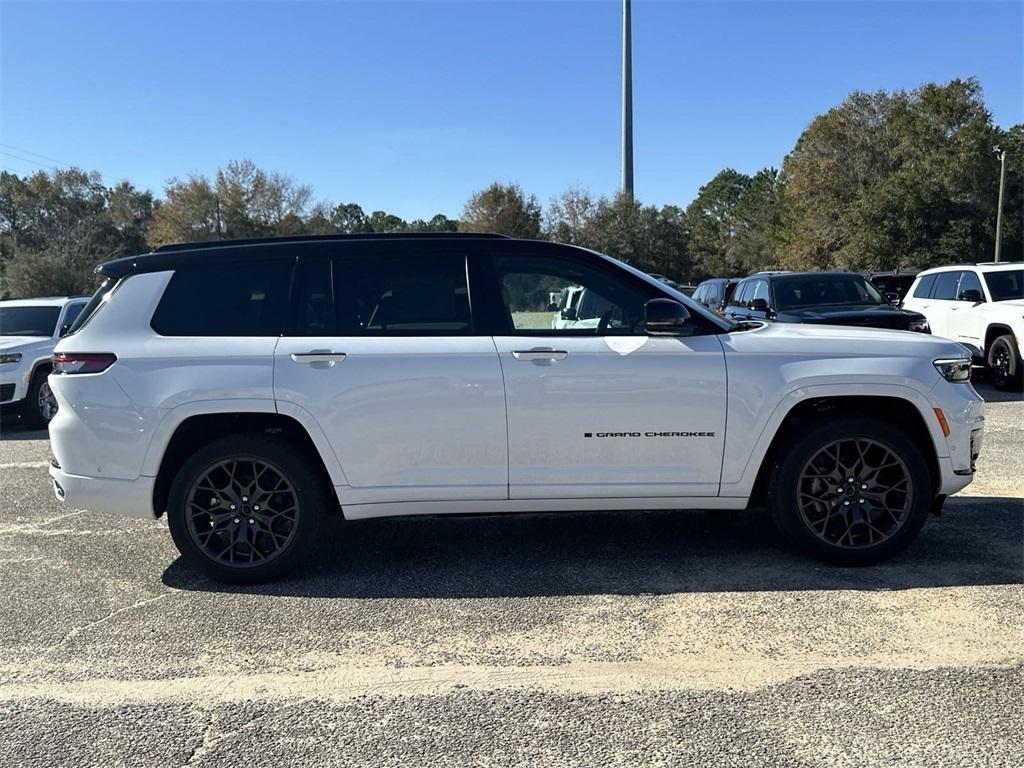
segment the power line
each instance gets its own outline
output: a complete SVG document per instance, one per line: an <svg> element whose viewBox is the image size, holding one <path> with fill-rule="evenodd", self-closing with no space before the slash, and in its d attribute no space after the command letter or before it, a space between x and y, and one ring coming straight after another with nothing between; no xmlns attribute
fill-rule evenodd
<svg viewBox="0 0 1024 768"><path fill-rule="evenodd" d="M0 146L8 149L0 149L0 155L5 155L34 165L40 168L46 168L55 171L70 167L78 167L76 164L21 148L1 141ZM131 183L128 178L115 178L101 172L95 171L107 182L116 184L122 182ZM32 158L40 158L60 165L53 165L41 162ZM20 155L7 150L16 150ZM21 155L29 155L33 157L25 157Z"/></svg>

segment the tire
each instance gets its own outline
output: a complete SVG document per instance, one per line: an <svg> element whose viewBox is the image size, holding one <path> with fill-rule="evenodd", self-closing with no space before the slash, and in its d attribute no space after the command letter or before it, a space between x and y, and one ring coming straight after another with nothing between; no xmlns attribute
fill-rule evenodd
<svg viewBox="0 0 1024 768"><path fill-rule="evenodd" d="M166 515L173 541L190 568L220 582L232 584L256 584L280 578L311 558L318 542L318 531L328 503L328 492L303 452L286 440L270 438L261 432L228 436L214 441L199 449L180 469L171 484Z"/></svg>
<svg viewBox="0 0 1024 768"><path fill-rule="evenodd" d="M51 391L47 380L50 373L49 365L35 370L22 406L22 417L24 425L33 429L45 429L56 413L57 409L56 401Z"/></svg>
<svg viewBox="0 0 1024 768"><path fill-rule="evenodd" d="M877 419L847 416L831 418L810 427L791 447L775 468L769 491L769 507L776 526L793 546L814 558L838 565L868 565L890 558L910 544L927 519L934 496L929 469L922 453L905 433ZM830 471L833 456L842 472ZM903 480L885 493L879 491Z"/></svg>
<svg viewBox="0 0 1024 768"><path fill-rule="evenodd" d="M1003 390L1020 391L1022 387L1022 372L1021 355L1015 339L1011 334L1000 336L993 340L986 354L986 361L989 369L992 382L996 388Z"/></svg>

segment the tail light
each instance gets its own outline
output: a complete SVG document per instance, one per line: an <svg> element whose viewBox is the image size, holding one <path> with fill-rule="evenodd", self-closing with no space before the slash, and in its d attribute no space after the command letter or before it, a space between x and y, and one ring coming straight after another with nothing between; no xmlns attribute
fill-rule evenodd
<svg viewBox="0 0 1024 768"><path fill-rule="evenodd" d="M71 374L91 374L103 372L113 364L117 358L113 353L84 353L62 352L53 354L52 361L52 370L54 374L66 375Z"/></svg>

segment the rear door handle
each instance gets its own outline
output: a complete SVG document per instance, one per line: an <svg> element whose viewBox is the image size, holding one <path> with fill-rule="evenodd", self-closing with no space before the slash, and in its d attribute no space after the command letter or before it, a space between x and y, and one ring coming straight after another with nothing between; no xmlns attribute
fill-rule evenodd
<svg viewBox="0 0 1024 768"><path fill-rule="evenodd" d="M326 352L319 352L315 351L306 353L294 353L290 354L290 358L295 362L308 364L315 363L334 363L344 361L347 357L346 353Z"/></svg>
<svg viewBox="0 0 1024 768"><path fill-rule="evenodd" d="M528 350L513 351L513 356L516 360L525 361L558 361L563 360L567 357L568 352L560 350L555 350L548 348L536 348Z"/></svg>

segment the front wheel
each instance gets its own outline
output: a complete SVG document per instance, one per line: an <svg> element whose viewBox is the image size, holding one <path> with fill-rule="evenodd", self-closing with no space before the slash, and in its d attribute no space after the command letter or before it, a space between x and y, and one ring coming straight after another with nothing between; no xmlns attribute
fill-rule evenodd
<svg viewBox="0 0 1024 768"><path fill-rule="evenodd" d="M905 433L879 420L870 418L831 418L812 427L796 441L774 471L770 493L770 507L774 521L787 539L802 551L821 560L842 565L867 565L891 557L906 547L920 531L930 511L933 493L930 475L924 456Z"/></svg>
<svg viewBox="0 0 1024 768"><path fill-rule="evenodd" d="M1008 334L994 339L987 352L987 362L993 383L998 389L1007 390L1020 390L1022 379L1022 368L1020 351L1013 336Z"/></svg>
<svg viewBox="0 0 1024 768"><path fill-rule="evenodd" d="M168 521L173 540L188 565L218 581L237 584L261 583L284 575L306 560L315 546L320 520L325 512L327 493L320 478L311 470L300 451L286 441L259 434L232 435L212 442L199 450L181 467L171 486L168 501Z"/></svg>
<svg viewBox="0 0 1024 768"><path fill-rule="evenodd" d="M22 415L25 425L31 428L45 429L56 414L58 407L56 399L49 385L48 380L50 371L48 367L36 371L33 376L23 405Z"/></svg>

